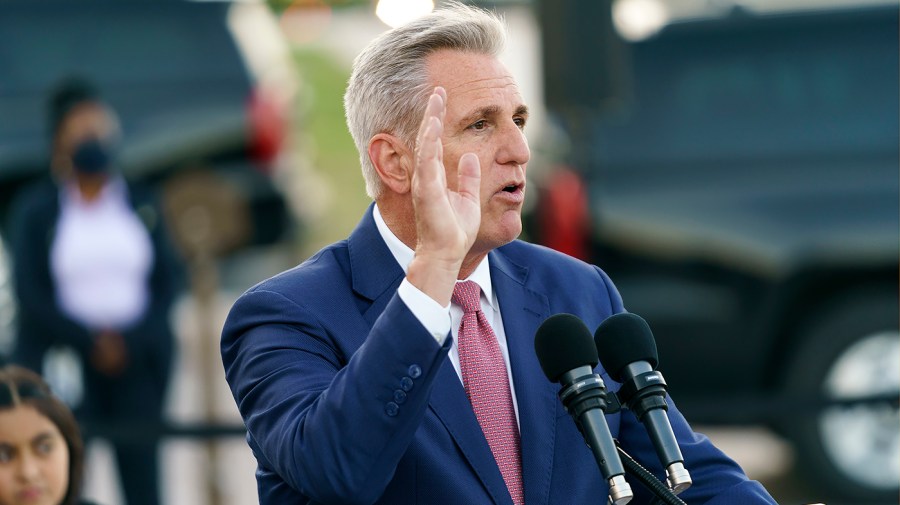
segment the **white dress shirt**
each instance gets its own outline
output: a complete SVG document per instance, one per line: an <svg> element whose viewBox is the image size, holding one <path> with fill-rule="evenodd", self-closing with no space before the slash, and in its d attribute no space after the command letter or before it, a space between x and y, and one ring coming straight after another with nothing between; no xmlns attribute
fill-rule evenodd
<svg viewBox="0 0 900 505"><path fill-rule="evenodd" d="M448 307L443 307L404 278L398 290L398 295L416 317L442 346L449 332L453 337L449 358L458 376L462 379L457 342L458 332L463 313L462 308L452 302ZM482 291L480 299L481 307L488 322L495 334L504 360L517 421L519 414L511 371L508 347L498 299L492 288L488 259L486 256L469 277L458 282L471 280L477 283ZM376 204L373 213L376 225L380 235L387 245L395 259L406 273L414 256L414 251L396 237L386 224Z"/></svg>
<svg viewBox="0 0 900 505"><path fill-rule="evenodd" d="M138 322L149 305L149 291L148 280L154 260L153 246L148 231L129 203L127 189L123 181L115 179L105 185L97 199L89 202L83 199L77 187L66 185L60 188L60 214L50 252L50 265L56 293L56 301L63 312L76 321L93 330L122 330Z"/></svg>

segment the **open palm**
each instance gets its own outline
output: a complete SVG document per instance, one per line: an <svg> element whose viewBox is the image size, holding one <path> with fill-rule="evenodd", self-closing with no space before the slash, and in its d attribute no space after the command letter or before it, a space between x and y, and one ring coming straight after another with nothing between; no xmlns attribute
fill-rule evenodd
<svg viewBox="0 0 900 505"><path fill-rule="evenodd" d="M461 264L476 238L480 225L481 212L479 199L480 181L480 165L477 156L471 153L464 154L459 160L457 191L448 188L441 141L446 104L446 92L439 86L430 97L417 137L415 158L416 164L412 180L412 194L416 217L417 239L416 256L425 256L448 265Z"/></svg>

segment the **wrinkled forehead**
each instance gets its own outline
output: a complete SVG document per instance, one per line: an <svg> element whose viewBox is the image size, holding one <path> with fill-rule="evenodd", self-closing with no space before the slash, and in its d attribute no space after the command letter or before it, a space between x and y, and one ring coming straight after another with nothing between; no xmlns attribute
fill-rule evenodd
<svg viewBox="0 0 900 505"><path fill-rule="evenodd" d="M515 79L503 63L497 58L490 55L452 50L441 50L430 55L427 60L426 67L431 86L443 86L448 93L448 107L452 107L455 101L463 100L468 101L488 99L510 101L515 108L524 102Z"/></svg>

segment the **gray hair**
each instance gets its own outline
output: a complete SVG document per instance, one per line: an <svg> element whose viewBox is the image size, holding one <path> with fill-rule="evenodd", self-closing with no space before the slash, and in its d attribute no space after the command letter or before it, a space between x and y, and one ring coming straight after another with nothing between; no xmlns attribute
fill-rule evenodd
<svg viewBox="0 0 900 505"><path fill-rule="evenodd" d="M426 70L426 57L439 50L447 49L498 56L504 47L507 29L501 17L490 12L451 1L448 5L412 22L384 33L371 42L353 61L353 70L343 99L347 123L359 153L367 194L374 199L379 198L383 190L383 185L368 155L368 145L371 138L378 133L392 133L411 146L414 141L427 99L431 91Z"/></svg>

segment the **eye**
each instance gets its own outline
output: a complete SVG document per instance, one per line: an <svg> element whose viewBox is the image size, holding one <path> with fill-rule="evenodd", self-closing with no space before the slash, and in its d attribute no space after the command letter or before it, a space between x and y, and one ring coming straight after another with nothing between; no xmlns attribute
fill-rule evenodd
<svg viewBox="0 0 900 505"><path fill-rule="evenodd" d="M12 460L14 455L12 447L6 446L0 446L0 464L8 463Z"/></svg>
<svg viewBox="0 0 900 505"><path fill-rule="evenodd" d="M514 120L515 124L520 128L518 129L524 129L527 121L525 117L524 117L518 116L520 117L515 117Z"/></svg>
<svg viewBox="0 0 900 505"><path fill-rule="evenodd" d="M54 446L53 442L48 440L38 442L35 446L35 449L37 453L42 455L46 455L50 454L53 450Z"/></svg>
<svg viewBox="0 0 900 505"><path fill-rule="evenodd" d="M485 120L479 120L468 127L477 131L484 130L487 126L487 121Z"/></svg>

